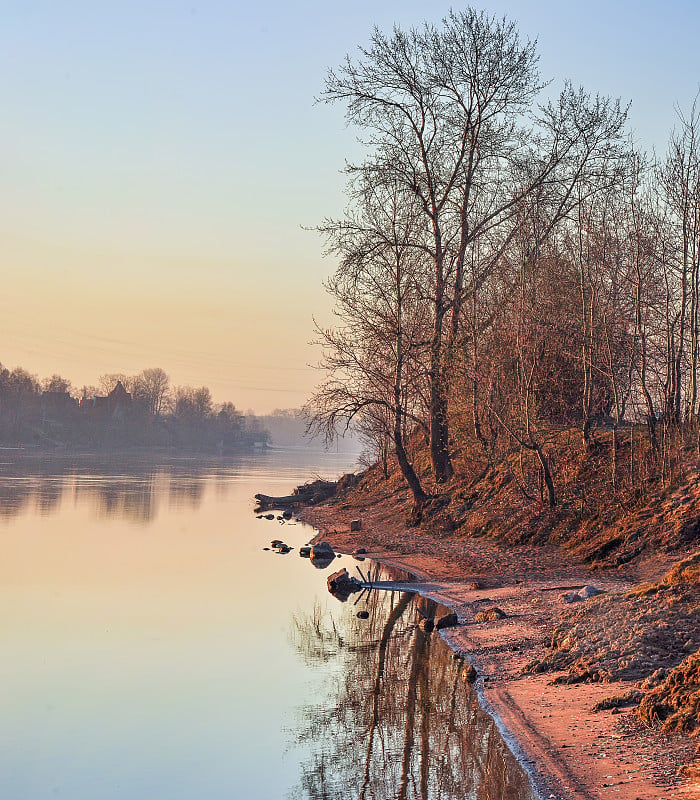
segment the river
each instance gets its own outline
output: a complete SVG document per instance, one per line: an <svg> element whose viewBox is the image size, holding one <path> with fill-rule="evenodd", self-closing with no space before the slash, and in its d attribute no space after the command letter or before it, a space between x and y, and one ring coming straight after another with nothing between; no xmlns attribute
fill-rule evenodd
<svg viewBox="0 0 700 800"><path fill-rule="evenodd" d="M529 783L461 676L461 666L437 634L425 634L416 622L437 612L432 603L415 595L376 591L341 603L326 592L327 572L345 565L354 575L359 565L347 554L323 571L297 553L315 533L301 523L260 520L252 513L254 493L283 494L313 477L336 477L353 466L348 456L304 451L275 451L232 461L56 460L0 464L0 603L4 650L0 663L0 797L10 800L154 800L214 800L310 798L531 800ZM276 537L295 548L285 556L264 548Z"/></svg>

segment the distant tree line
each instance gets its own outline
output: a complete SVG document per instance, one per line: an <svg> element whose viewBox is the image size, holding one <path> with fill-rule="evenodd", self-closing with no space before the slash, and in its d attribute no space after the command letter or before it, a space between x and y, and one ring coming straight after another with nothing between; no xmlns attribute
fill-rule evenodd
<svg viewBox="0 0 700 800"><path fill-rule="evenodd" d="M556 476L549 445L558 430L578 428L585 454L609 445L611 483L618 488L652 474L668 479L683 449L700 446L700 113L696 105L679 116L665 156L652 158L636 150L627 131L627 111L619 102L566 85L557 98L538 105L543 88L535 43L523 40L513 23L470 8L449 14L440 24L384 33L375 29L370 44L329 73L322 101L343 104L366 149L362 161L346 166L348 207L341 219L326 219L319 228L338 266L326 286L335 302L337 324L317 330L326 378L307 406L313 429L329 434L350 423L363 433L381 458L392 452L418 504L451 480L457 455L484 470L514 453L540 473L543 502L557 504ZM430 476L415 467L418 453L429 452ZM623 470L618 455L624 439L631 455Z"/></svg>
<svg viewBox="0 0 700 800"><path fill-rule="evenodd" d="M320 446L322 443L318 441L312 441L308 434L308 421L302 408L292 408L282 409L278 408L258 417L270 435L270 444L276 447L291 448L302 448L307 449ZM359 455L361 448L361 443L357 437L351 434L337 437L333 444L333 451L337 453L355 453Z"/></svg>
<svg viewBox="0 0 700 800"><path fill-rule="evenodd" d="M89 449L116 448L162 447L223 454L252 449L267 444L270 435L254 415L240 413L230 401L216 406L207 387L171 386L169 376L161 368L149 368L133 376L122 374L107 374L100 377L98 386L84 386L75 392L70 381L57 374L40 381L22 368L8 369L0 365L0 440L5 446L47 449L65 447Z"/></svg>

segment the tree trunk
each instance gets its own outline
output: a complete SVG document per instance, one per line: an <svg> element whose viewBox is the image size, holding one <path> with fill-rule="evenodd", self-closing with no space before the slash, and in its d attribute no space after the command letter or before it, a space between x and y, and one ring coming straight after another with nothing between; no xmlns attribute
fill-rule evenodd
<svg viewBox="0 0 700 800"><path fill-rule="evenodd" d="M537 455L540 464L545 485L547 489L548 499L548 504L550 508L554 508L556 504L555 488L547 457L542 450L539 444L533 444L533 448Z"/></svg>
<svg viewBox="0 0 700 800"><path fill-rule="evenodd" d="M635 322L637 335L640 346L640 366L639 370L640 388L645 401L646 413L646 421L650 444L655 452L659 449L656 434L656 414L652 398L647 385L647 349L646 334L642 319L641 308L641 273L637 267L637 279L635 291Z"/></svg>
<svg viewBox="0 0 700 800"><path fill-rule="evenodd" d="M402 308L400 303L397 314L397 340L396 344L397 356L396 371L394 377L394 425L393 436L398 464L404 478L408 484L414 497L414 509L420 509L428 498L413 467L407 455L404 443L404 422L402 392L402 385L404 362L402 331ZM399 279L399 274L397 268L397 286Z"/></svg>
<svg viewBox="0 0 700 800"><path fill-rule="evenodd" d="M682 423L681 404L683 367L682 362L684 354L685 345L687 310L688 288L688 261L686 224L684 220L683 231L684 240L683 249L683 257L681 281L680 316L679 324L678 343L674 365L674 395L673 418L674 422L679 425Z"/></svg>
<svg viewBox="0 0 700 800"><path fill-rule="evenodd" d="M486 438L483 433L479 411L478 398L478 380L475 376L472 382L472 417L474 433L478 441L487 460L487 466L491 468L493 459L490 446Z"/></svg>
<svg viewBox="0 0 700 800"><path fill-rule="evenodd" d="M402 428L400 411L397 410L394 432L395 449L399 467L403 476L412 492L415 507L419 508L426 502L428 496L423 489L419 479L407 455L403 442Z"/></svg>
<svg viewBox="0 0 700 800"><path fill-rule="evenodd" d="M430 420L430 451L434 477L437 484L445 483L452 477L453 471L449 449L448 401L444 359L443 327L445 314L444 302L444 281L442 277L442 262L440 257L436 264L436 295L430 358L430 404L429 408ZM435 241L439 242L438 234Z"/></svg>
<svg viewBox="0 0 700 800"><path fill-rule="evenodd" d="M430 417L430 443L431 459L436 483L444 484L453 476L453 469L449 449L449 429L447 417L447 397L441 380L435 382L431 388Z"/></svg>

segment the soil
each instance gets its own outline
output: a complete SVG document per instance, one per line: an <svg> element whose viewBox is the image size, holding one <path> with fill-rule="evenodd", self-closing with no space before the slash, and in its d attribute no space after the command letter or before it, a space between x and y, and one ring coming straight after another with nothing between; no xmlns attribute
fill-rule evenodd
<svg viewBox="0 0 700 800"><path fill-rule="evenodd" d="M466 513L456 524L456 505L475 504L463 491L451 493L451 505L434 509L430 520L418 527L406 523L411 510L410 498L398 480L385 480L375 467L357 485L322 505L303 509L301 517L320 529L319 538L327 540L338 552L353 553L359 546L367 549L367 556L412 571L419 581L430 582L429 593L456 611L460 625L444 633L449 643L476 668L481 700L500 722L513 747L528 766L543 797L563 800L657 800L657 798L700 798L698 707L700 706L700 586L697 541L683 539L684 521L677 521L665 529L674 546L652 547L646 538L640 549L633 524L627 521L620 547L597 550L607 535L619 538L620 521L611 522L618 534L601 528L564 549L552 538L537 544L522 528L536 525L523 516L517 536L502 520L517 513L502 503L492 513L492 520L501 520L501 535L485 535L482 512L478 522ZM633 558L618 558L637 540ZM351 521L361 520L361 531L350 531ZM696 490L684 489L683 498Z"/></svg>

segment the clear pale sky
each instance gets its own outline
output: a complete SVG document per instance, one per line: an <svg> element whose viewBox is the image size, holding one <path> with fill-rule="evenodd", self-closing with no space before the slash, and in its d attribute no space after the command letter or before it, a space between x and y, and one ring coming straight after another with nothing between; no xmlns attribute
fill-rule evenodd
<svg viewBox="0 0 700 800"><path fill-rule="evenodd" d="M176 0L43 0L0 1L0 362L9 367L22 366L41 377L60 372L78 388L109 372L135 373L146 367L162 366L175 384L209 385L216 401L232 400L239 408L265 411L302 404L317 381L312 316L328 321L331 307L320 283L333 269L316 234L302 230L343 209L343 159L353 153L355 133L345 128L342 109L315 105L326 71L367 40L374 24L383 29L439 20L451 4L410 0L356 0L352 3L306 2L180 2ZM539 39L540 67L555 92L566 77L590 90L631 101L630 124L640 147L664 152L677 106L688 110L700 85L700 6L690 0L659 2L515 0L509 3L483 2L474 6L516 21L523 36Z"/></svg>

